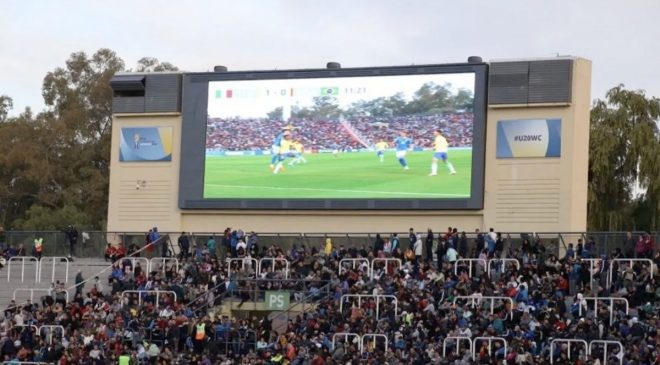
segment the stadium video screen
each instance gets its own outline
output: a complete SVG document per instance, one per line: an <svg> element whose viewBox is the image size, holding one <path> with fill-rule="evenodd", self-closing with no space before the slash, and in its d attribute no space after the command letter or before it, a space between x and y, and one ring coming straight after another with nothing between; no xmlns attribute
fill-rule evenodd
<svg viewBox="0 0 660 365"><path fill-rule="evenodd" d="M475 107L475 72L348 77L328 77L293 79L243 80L208 81L208 95L203 185L203 199L466 199L471 197Z"/></svg>

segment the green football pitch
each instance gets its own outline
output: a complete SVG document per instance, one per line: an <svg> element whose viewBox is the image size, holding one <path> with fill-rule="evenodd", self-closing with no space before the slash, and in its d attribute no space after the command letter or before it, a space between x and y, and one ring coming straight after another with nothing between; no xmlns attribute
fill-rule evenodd
<svg viewBox="0 0 660 365"><path fill-rule="evenodd" d="M331 154L304 154L307 162L292 166L287 166L291 159L287 159L284 164L285 169L277 174L273 174L269 167L271 156L210 156L206 158L205 167L204 198L265 198L286 199L309 198L337 199L344 198L374 198L378 199L399 198L467 198L470 194L472 150L455 150L449 152L449 158L457 171L457 175L449 175L447 168L439 160L437 176L429 176L432 157L432 151L409 152L407 156L410 170L403 170L393 152L386 152L384 162L381 163L374 152L364 152L342 153L335 157Z"/></svg>

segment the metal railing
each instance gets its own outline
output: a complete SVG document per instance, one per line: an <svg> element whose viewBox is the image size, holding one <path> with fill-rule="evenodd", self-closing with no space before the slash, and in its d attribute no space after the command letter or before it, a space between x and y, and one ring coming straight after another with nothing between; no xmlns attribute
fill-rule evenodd
<svg viewBox="0 0 660 365"><path fill-rule="evenodd" d="M472 306L476 306L477 303L483 300L490 302L490 313L494 315L495 305L495 300L500 300L508 302L510 306L508 311L513 319L513 308L514 304L512 298L504 296L455 296L453 302L455 305L458 300L472 300Z"/></svg>
<svg viewBox="0 0 660 365"><path fill-rule="evenodd" d="M619 300L625 304L625 314L628 315L629 313L629 302L626 298L620 297L583 297L584 300L594 300L594 316L598 316L598 301L609 301L610 304L608 308L609 310L609 325L611 326L613 323L614 303ZM582 305L579 305L578 314L582 317Z"/></svg>
<svg viewBox="0 0 660 365"><path fill-rule="evenodd" d="M602 363L607 365L608 361L607 350L608 345L617 345L619 348L619 356L617 356L621 365L623 365L623 358L624 348L623 344L619 341L603 340L592 340L589 344L588 349L588 353L593 356L593 345L597 344L601 344L603 347L603 354Z"/></svg>
<svg viewBox="0 0 660 365"><path fill-rule="evenodd" d="M488 352L490 356L491 350L491 346L493 341L498 341L503 343L504 351L504 358L506 359L508 348L508 343L506 339L502 337L488 336L484 337L476 337L473 339L472 350L472 357L473 361L476 361L477 341L488 341Z"/></svg>
<svg viewBox="0 0 660 365"><path fill-rule="evenodd" d="M394 295L370 294L345 294L341 296L340 303L340 313L343 313L343 306L344 302L352 298L357 298L358 302L358 307L361 307L362 301L363 298L368 299L372 299L376 301L375 310L376 320L380 319L380 299L391 299L394 305L394 309L395 317L398 313L398 298Z"/></svg>
<svg viewBox="0 0 660 365"><path fill-rule="evenodd" d="M468 275L471 279L472 278L473 268L472 270L473 263L479 263L483 265L483 269L485 270L486 269L488 265L486 260L485 259L473 258L458 258L454 264L454 275L458 275L459 266L461 266L460 263L465 262L469 263L468 264Z"/></svg>
<svg viewBox="0 0 660 365"><path fill-rule="evenodd" d="M51 268L51 278L49 282L54 283L56 279L56 264L59 262L64 262L65 264L64 283L68 283L69 275L70 260L66 257L62 256L43 256L39 262L38 278L38 282L42 282L43 267L44 261L51 260L52 263Z"/></svg>
<svg viewBox="0 0 660 365"><path fill-rule="evenodd" d="M290 264L289 260L284 258L274 257L264 257L259 259L257 272L259 277L260 275L261 277L264 266L264 262L270 262L270 266L271 272L275 272L276 263L284 262L285 266L285 272L284 270L285 279L289 279Z"/></svg>
<svg viewBox="0 0 660 365"><path fill-rule="evenodd" d="M142 299L142 295L155 295L155 301L154 305L157 309L160 303L159 299L161 294L168 295L172 295L174 299L173 298L173 302L177 302L177 296L176 292L169 290L125 290L121 292L121 306L123 307L124 303L123 299L126 294L137 294L138 300L138 306L141 306L143 301Z"/></svg>
<svg viewBox="0 0 660 365"><path fill-rule="evenodd" d="M26 262L30 263L34 263L35 270L35 274L34 281L38 283L39 275L39 261L36 257L32 256L15 256L8 259L7 266L7 282L10 282L11 278L11 274L12 262L21 260L21 283L25 282L25 270Z"/></svg>
<svg viewBox="0 0 660 365"><path fill-rule="evenodd" d="M469 347L469 353L472 354L473 352L473 343L470 337L464 336L447 336L443 341L443 357L446 357L446 352L447 342L451 340L453 340L456 344L456 355L460 355L460 345L461 341L467 341L470 346Z"/></svg>
<svg viewBox="0 0 660 365"><path fill-rule="evenodd" d="M374 348L375 350L376 339L380 338L384 339L385 348L385 352L387 352L389 348L388 339L387 335L381 334L371 333L367 333L363 335L362 335L360 339L360 351L365 351L365 339L369 338L373 338L374 344Z"/></svg>
<svg viewBox="0 0 660 365"><path fill-rule="evenodd" d="M550 344L550 363L553 364L554 362L554 350L555 344L560 343L567 343L567 353L569 362L571 358L571 345L574 343L579 343L584 345L586 355L590 354L589 353L589 345L585 340L581 339L553 339Z"/></svg>

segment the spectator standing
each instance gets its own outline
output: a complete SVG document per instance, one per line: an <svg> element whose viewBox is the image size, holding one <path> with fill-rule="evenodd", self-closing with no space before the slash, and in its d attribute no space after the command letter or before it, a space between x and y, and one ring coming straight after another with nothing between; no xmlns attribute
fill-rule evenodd
<svg viewBox="0 0 660 365"><path fill-rule="evenodd" d="M485 248L485 239L484 235L479 229L475 229L476 239L476 255L479 255L481 251Z"/></svg>
<svg viewBox="0 0 660 365"><path fill-rule="evenodd" d="M326 257L331 255L333 251L333 246L332 239L328 237L325 241L324 252L324 253Z"/></svg>
<svg viewBox="0 0 660 365"><path fill-rule="evenodd" d="M179 255L181 259L186 259L189 257L189 253L190 245L188 236L183 231L178 239L178 244L180 252Z"/></svg>
<svg viewBox="0 0 660 365"><path fill-rule="evenodd" d="M623 242L624 252L627 258L631 258L634 257L635 253L636 242L635 240L632 232L628 231L626 234L626 237Z"/></svg>
<svg viewBox="0 0 660 365"><path fill-rule="evenodd" d="M209 252L209 253L212 257L216 255L216 247L217 249L215 238L214 240L214 236L210 236L207 242L207 248Z"/></svg>
<svg viewBox="0 0 660 365"><path fill-rule="evenodd" d="M426 257L426 262L430 263L431 262L433 261L433 247L434 239L435 239L433 231L429 228L428 227L427 234L425 239Z"/></svg>
<svg viewBox="0 0 660 365"><path fill-rule="evenodd" d="M458 252L461 257L466 258L468 257L468 241L465 230L463 231L458 239Z"/></svg>
<svg viewBox="0 0 660 365"><path fill-rule="evenodd" d="M43 238L41 237L37 237L34 241L34 245L33 250L34 256L40 261L43 253Z"/></svg>
<svg viewBox="0 0 660 365"><path fill-rule="evenodd" d="M397 233L393 233L392 235L391 242L391 250L392 256L397 257L400 255L400 241Z"/></svg>
<svg viewBox="0 0 660 365"><path fill-rule="evenodd" d="M78 294L82 295L83 290L84 286L84 279L82 275L82 270L78 270L78 271L75 278L76 294L77 296Z"/></svg>
<svg viewBox="0 0 660 365"><path fill-rule="evenodd" d="M376 234L376 237L374 242L373 251L373 255L374 257L378 257L379 253L380 252L384 250L384 241L381 237L380 234Z"/></svg>
<svg viewBox="0 0 660 365"><path fill-rule="evenodd" d="M67 239L69 243L69 258L73 258L74 257L75 249L78 239L78 232L74 225L70 225L65 229L64 233L66 234Z"/></svg>

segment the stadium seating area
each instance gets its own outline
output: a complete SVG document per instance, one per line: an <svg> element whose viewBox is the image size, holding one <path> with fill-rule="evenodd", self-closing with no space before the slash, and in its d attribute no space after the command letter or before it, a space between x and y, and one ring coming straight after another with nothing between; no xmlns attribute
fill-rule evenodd
<svg viewBox="0 0 660 365"><path fill-rule="evenodd" d="M652 236L641 235L634 247L598 255L602 250L590 241L567 247L561 258L546 248L548 243L536 238L516 244L493 233L480 234L469 240L456 232L408 237L413 247L402 247L398 237L376 238L371 247L344 247L329 240L319 247L293 247L289 249L261 243L258 235L234 231L216 239L190 240L189 256L179 251L178 259L146 260L151 247L127 251L128 256L117 259L99 281L89 282L67 301L61 297L45 295L33 303L13 303L0 313L0 360L5 361L29 361L62 364L117 364L122 354L141 364L547 364L660 364L660 288L658 284L660 256ZM282 312L269 314L250 310L255 302L263 301L264 290L288 290L292 306L305 301L306 311L285 311L290 320L283 320ZM233 316L227 318L217 309L230 304ZM615 341L606 348L602 341ZM165 240L158 240L151 245L162 245Z"/></svg>
<svg viewBox="0 0 660 365"><path fill-rule="evenodd" d="M472 113L447 113L442 115L381 118L364 117L345 121L299 119L285 122L277 120L259 119L225 119L215 118L209 119L208 124L206 148L234 151L269 150L275 135L289 125L295 126L294 138L300 139L307 150L321 150L330 149L335 145L343 149L357 149L364 148L363 142L370 146L382 140L391 142L402 131L406 131L418 147L431 148L433 131L438 128L442 129L451 145L455 147L471 146L473 117Z"/></svg>

